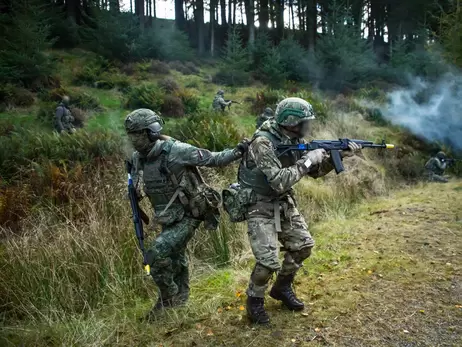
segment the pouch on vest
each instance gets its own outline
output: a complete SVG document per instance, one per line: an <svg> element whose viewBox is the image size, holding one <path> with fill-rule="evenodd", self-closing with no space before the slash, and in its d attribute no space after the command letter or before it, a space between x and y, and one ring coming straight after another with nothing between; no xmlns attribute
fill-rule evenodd
<svg viewBox="0 0 462 347"><path fill-rule="evenodd" d="M223 205L224 209L228 214L231 222L241 222L246 220L247 207L253 202L255 202L255 195L251 189L240 188L239 184L232 184L228 188L223 190L222 195Z"/></svg>

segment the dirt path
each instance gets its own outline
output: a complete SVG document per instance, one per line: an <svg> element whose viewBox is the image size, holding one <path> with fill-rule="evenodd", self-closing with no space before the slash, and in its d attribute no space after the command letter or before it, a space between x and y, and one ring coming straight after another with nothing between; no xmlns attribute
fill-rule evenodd
<svg viewBox="0 0 462 347"><path fill-rule="evenodd" d="M164 336L163 345L216 346L388 346L462 346L462 183L455 182L445 185L427 185L403 191L362 206L354 218L346 221L331 221L314 226L312 230L317 240L316 251L298 278L297 292L309 305L305 313L292 313L280 308L279 304L270 300L267 306L272 318L272 326L265 329L248 325L244 315L219 310L216 315L207 318L185 330L178 329L170 335ZM237 280L237 287L245 288L245 277Z"/></svg>

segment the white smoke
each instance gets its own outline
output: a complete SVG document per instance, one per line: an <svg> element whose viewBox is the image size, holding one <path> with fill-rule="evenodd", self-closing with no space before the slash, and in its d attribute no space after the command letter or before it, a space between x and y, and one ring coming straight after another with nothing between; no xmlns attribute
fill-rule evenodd
<svg viewBox="0 0 462 347"><path fill-rule="evenodd" d="M462 75L454 73L449 73L444 75L436 82L427 82L421 79L414 79L409 87L397 90L388 94L388 104L380 109L383 116L394 124L402 126L406 128L417 136L421 136L431 142L435 142L445 144L450 146L457 150L462 150Z"/></svg>

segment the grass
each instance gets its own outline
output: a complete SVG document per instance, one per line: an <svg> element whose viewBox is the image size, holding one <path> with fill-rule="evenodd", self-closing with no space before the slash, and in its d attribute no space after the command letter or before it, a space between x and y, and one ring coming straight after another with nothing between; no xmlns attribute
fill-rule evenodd
<svg viewBox="0 0 462 347"><path fill-rule="evenodd" d="M296 280L296 292L309 306L302 314L282 310L277 302L269 298L267 307L272 319L272 325L268 328L254 327L248 323L242 310L245 304L243 293L250 270L245 261L230 268L193 271L191 300L186 307L160 313L150 325L141 319L154 300L148 297L127 298L92 311L85 315L75 314L56 321L40 319L29 325L9 325L2 328L3 345L92 345L213 346L219 345L240 346L254 345L277 346L331 345L346 346L437 346L458 346L462 341L462 286L462 261L460 256L462 228L459 218L462 201L459 193L460 183L454 182L447 185L423 185L374 200L355 209L350 219L331 219L315 225L311 230L317 242L314 254L305 264ZM139 285L152 290L150 279L140 279Z"/></svg>
<svg viewBox="0 0 462 347"><path fill-rule="evenodd" d="M158 346L311 346L322 345L345 346L458 346L461 342L462 310L455 305L462 305L461 264L460 184L407 186L398 167L409 166L408 157L398 158L398 152L364 150L363 156L344 160L346 172L338 176L333 173L318 180L302 180L296 187L300 210L313 225L310 229L317 242L314 254L306 263L296 281L297 292L307 303L308 309L301 314L288 312L272 299L267 300L273 324L270 328L257 328L248 324L245 315L245 291L253 260L246 236L246 224L230 224L225 215L217 232L210 232L200 229L189 245L192 293L190 301L185 307L162 312L150 324L142 319L156 299L156 289L151 279L142 275L141 262L131 221L120 157L101 161L102 166L80 165L71 170L57 161L48 169L50 184L45 187L55 199L66 198L65 203L57 204L43 198L26 211L18 210L21 216L17 232L1 228L0 265L2 272L1 292L0 345L93 346L135 345ZM318 139L345 137L379 141L386 136L387 142L406 143L406 135L400 129L371 122L355 111L334 112L326 99L327 120L315 122L312 137ZM258 90L255 86L241 88L222 88L207 81L213 69L204 68L200 76L184 75L173 70L171 74L182 86L191 85L200 92L200 109L210 109L216 90L225 89L227 98L243 102L224 114L243 136L250 137L255 129L255 115L251 111L250 97L255 97ZM103 109L90 114L87 126L89 147L101 129L109 131L119 143L112 144L125 150L123 120L130 111L121 108L121 92L80 87L98 99ZM64 83L71 83L73 70L89 55L79 52L57 53ZM205 179L219 190L235 180L237 166L220 170L204 170ZM30 110L13 110L0 115L0 119L40 131ZM37 182L20 181L9 194L14 197L21 188L23 193ZM172 129L184 121L173 118L167 120L166 128ZM148 245L157 232L151 225L146 231ZM82 153L88 153L87 145L83 145ZM5 207L0 195L0 210ZM130 77L135 84L139 76Z"/></svg>

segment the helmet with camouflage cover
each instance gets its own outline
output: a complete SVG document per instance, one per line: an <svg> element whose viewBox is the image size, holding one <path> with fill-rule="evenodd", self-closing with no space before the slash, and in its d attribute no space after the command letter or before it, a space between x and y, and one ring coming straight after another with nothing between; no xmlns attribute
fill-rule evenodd
<svg viewBox="0 0 462 347"><path fill-rule="evenodd" d="M217 95L219 95L223 96L224 94L224 90L218 90L217 93Z"/></svg>
<svg viewBox="0 0 462 347"><path fill-rule="evenodd" d="M446 154L442 151L441 151L437 153L436 156L437 158L441 160L442 158L443 160L446 159Z"/></svg>
<svg viewBox="0 0 462 347"><path fill-rule="evenodd" d="M291 97L283 100L279 103L276 109L275 116L276 121L279 125L286 126L295 126L304 121L308 120L315 119L314 112L311 104L301 98Z"/></svg>
<svg viewBox="0 0 462 347"><path fill-rule="evenodd" d="M268 107L264 110L264 114L268 116L273 116L274 112L273 111L270 107Z"/></svg>
<svg viewBox="0 0 462 347"><path fill-rule="evenodd" d="M157 114L153 111L149 109L145 109L141 108L143 109L138 109L128 114L125 120L124 125L127 133L139 132L145 129L148 129L155 133L160 133L162 126L164 123L163 119Z"/></svg>

